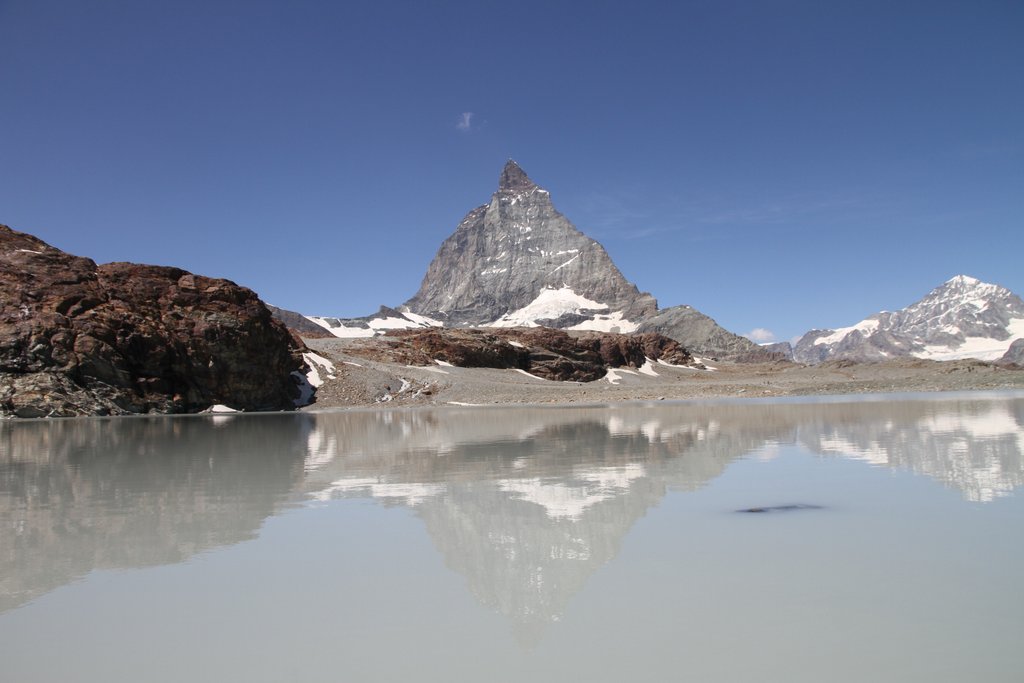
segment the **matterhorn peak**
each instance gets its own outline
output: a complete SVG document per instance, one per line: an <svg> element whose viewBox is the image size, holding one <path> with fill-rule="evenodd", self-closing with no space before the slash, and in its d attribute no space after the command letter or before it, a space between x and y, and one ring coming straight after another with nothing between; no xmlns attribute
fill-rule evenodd
<svg viewBox="0 0 1024 683"><path fill-rule="evenodd" d="M536 188L537 186L514 160L509 159L506 163L502 171L499 181L498 192L521 192L530 190Z"/></svg>

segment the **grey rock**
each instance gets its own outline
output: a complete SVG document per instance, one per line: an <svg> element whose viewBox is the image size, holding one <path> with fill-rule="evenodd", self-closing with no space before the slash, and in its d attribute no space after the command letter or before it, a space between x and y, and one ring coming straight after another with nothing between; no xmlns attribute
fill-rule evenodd
<svg viewBox="0 0 1024 683"><path fill-rule="evenodd" d="M622 312L625 319L634 321L654 313L657 303L650 294L642 293L622 275L601 245L578 230L554 208L548 192L536 185L514 161L509 161L503 169L497 190L489 203L469 212L451 236L445 240L430 265L419 290L405 305L414 313L443 321L446 326L475 326L486 325L533 302L545 288L560 289L568 286L578 295L607 306L593 313Z"/></svg>
<svg viewBox="0 0 1024 683"><path fill-rule="evenodd" d="M1012 363L1024 366L1024 338L1017 338L1011 345L1000 361L1006 363Z"/></svg>
<svg viewBox="0 0 1024 683"><path fill-rule="evenodd" d="M638 332L656 332L676 340L696 356L703 358L732 360L742 362L768 362L785 360L786 356L782 353L765 349L746 338L732 333L718 325L713 319L689 306L681 305L659 311L641 323Z"/></svg>

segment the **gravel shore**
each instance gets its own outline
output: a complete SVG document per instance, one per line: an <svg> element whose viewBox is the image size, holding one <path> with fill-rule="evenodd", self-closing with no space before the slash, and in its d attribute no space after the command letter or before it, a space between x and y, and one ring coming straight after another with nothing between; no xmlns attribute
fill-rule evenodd
<svg viewBox="0 0 1024 683"><path fill-rule="evenodd" d="M1024 389L1024 368L968 360L941 362L910 359L865 363L834 361L811 367L787 362L764 364L739 364L706 360L710 369L704 371L656 364L653 375L627 369L614 370L609 378L587 383L546 381L521 371L442 366L416 367L368 360L347 352L351 339L304 339L311 350L334 363L333 378L321 368L320 372L324 384L318 389L316 403L306 410L352 407L383 406L542 404L603 404L630 401L678 400L732 397L758 398L787 396Z"/></svg>

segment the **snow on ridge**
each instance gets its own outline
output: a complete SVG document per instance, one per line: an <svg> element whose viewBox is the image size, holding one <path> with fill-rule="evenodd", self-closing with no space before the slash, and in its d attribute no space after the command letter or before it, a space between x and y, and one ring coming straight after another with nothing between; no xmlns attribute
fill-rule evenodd
<svg viewBox="0 0 1024 683"><path fill-rule="evenodd" d="M879 326L879 320L876 318L868 318L852 326L837 329L833 330L831 334L815 339L813 343L815 345L832 344L840 342L847 336L855 331L859 331L864 336L868 336L877 330Z"/></svg>
<svg viewBox="0 0 1024 683"><path fill-rule="evenodd" d="M556 319L565 314L580 313L581 310L607 310L609 305L590 300L579 294L566 284L560 289L545 287L533 301L522 308L506 314L486 326L493 327L534 327L538 326L537 320Z"/></svg>
<svg viewBox="0 0 1024 683"><path fill-rule="evenodd" d="M624 318L621 311L598 313L593 311L608 311L608 304L593 301L577 293L566 284L560 288L545 287L532 302L517 310L508 313L485 326L502 328L509 327L538 327L538 320L553 320L567 314L591 315L591 319L566 328L571 330L628 333L638 330L639 324Z"/></svg>
<svg viewBox="0 0 1024 683"><path fill-rule="evenodd" d="M925 359L943 361L958 360L970 358L987 361L999 360L1007 351L1012 343L1019 338L1024 338L1024 317L1009 320L1007 327L1009 334L1008 338L1002 341L986 337L966 337L963 342L955 346L939 345L926 345L923 350L913 353L914 357Z"/></svg>
<svg viewBox="0 0 1024 683"><path fill-rule="evenodd" d="M406 308L400 312L401 317L392 316L372 318L366 321L366 328L358 325L348 326L342 319L316 316L303 316L308 320L322 327L336 337L343 338L358 338L371 337L383 334L385 330L402 329L409 329L433 327L443 327L443 322L425 316L414 313Z"/></svg>

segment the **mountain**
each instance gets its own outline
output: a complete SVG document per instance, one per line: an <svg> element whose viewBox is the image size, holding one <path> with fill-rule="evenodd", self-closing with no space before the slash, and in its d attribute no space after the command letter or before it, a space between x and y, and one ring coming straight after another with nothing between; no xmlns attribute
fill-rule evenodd
<svg viewBox="0 0 1024 683"><path fill-rule="evenodd" d="M935 360L953 360L965 358L997 360L1007 355L1014 340L1024 338L1024 301L1008 289L964 275L957 275L933 290L918 302L898 311L877 313L852 326L831 330L813 330L804 335L794 346L794 360L806 363L817 363L828 359L877 360L906 356Z"/></svg>
<svg viewBox="0 0 1024 683"><path fill-rule="evenodd" d="M403 307L411 312L444 322L447 326L530 326L539 324L554 327L630 332L636 329L638 320L656 311L656 301L624 278L601 245L579 231L553 207L549 193L535 184L514 161L509 161L502 171L498 187L489 204L472 209L449 238L444 241L428 269L419 291Z"/></svg>
<svg viewBox="0 0 1024 683"><path fill-rule="evenodd" d="M175 268L124 263L97 264L91 260L66 253L32 236L0 225L0 416L38 417L159 412L198 412L220 403L239 410L292 410L303 395L311 393L305 377L304 347L272 315L253 292L226 280L203 277Z"/></svg>
<svg viewBox="0 0 1024 683"><path fill-rule="evenodd" d="M489 202L470 211L441 246L429 267L418 292L398 309L383 307L376 315L353 319L311 317L307 318L339 337L375 336L388 330L416 327L545 327L624 333L640 331L659 332L712 357L772 360L782 356L764 351L750 341L726 331L709 318L685 305L659 312L656 300L625 278L599 243L582 233L554 207L548 191L537 186L515 162L510 160L501 172L497 190Z"/></svg>

